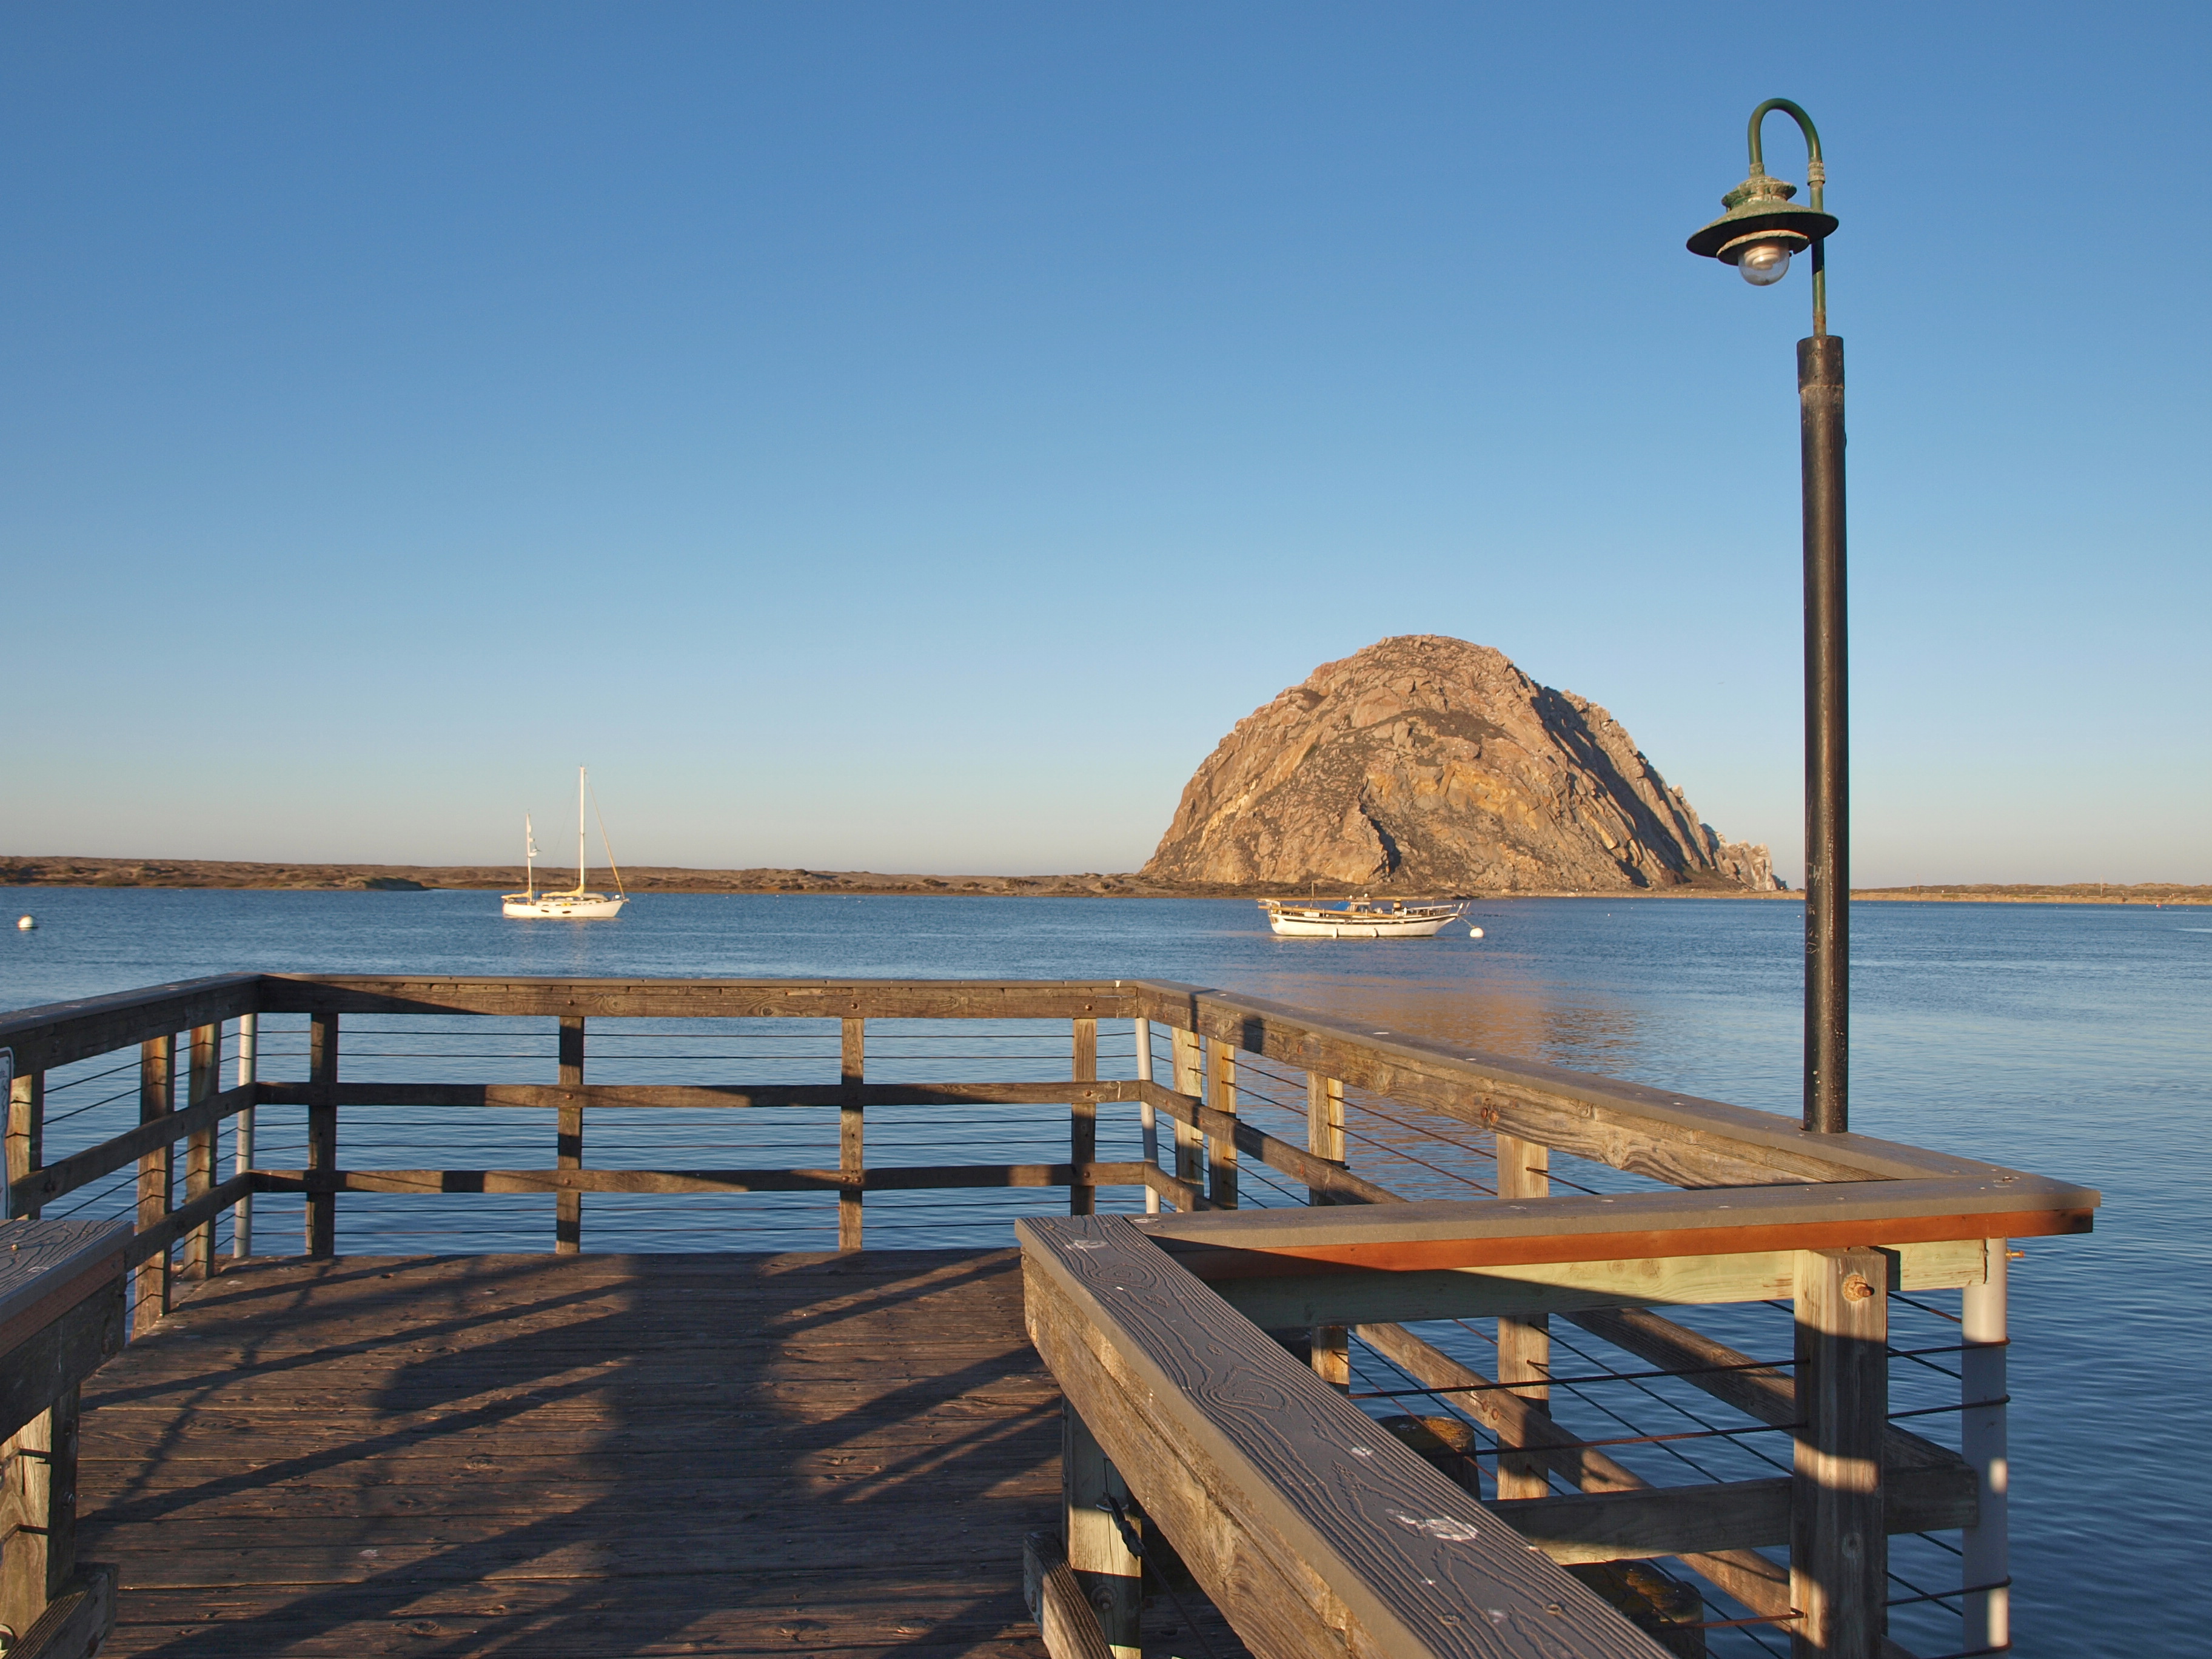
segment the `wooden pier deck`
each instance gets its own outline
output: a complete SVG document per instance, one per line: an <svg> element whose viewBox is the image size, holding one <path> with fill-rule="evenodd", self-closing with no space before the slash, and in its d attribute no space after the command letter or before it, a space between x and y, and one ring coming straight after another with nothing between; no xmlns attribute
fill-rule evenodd
<svg viewBox="0 0 2212 1659"><path fill-rule="evenodd" d="M1024 1337L1018 1251L793 1255L526 1255L252 1260L200 1286L86 1385L81 1456L81 1553L121 1565L120 1613L107 1655L732 1654L766 1651L1043 1656L1020 1593L1023 1534L1060 1520L1060 1395Z"/></svg>
<svg viewBox="0 0 2212 1659"><path fill-rule="evenodd" d="M137 1655L837 1654L1033 1659L1340 1659L1347 1651L1404 1659L1650 1659L1705 1650L1708 1631L1766 1626L1801 1659L1899 1659L1890 1610L1939 1653L2008 1647L2006 1241L2089 1231L2100 1196L2073 1182L1384 1030L1227 992L1161 981L446 979L240 973L3 1015L8 1250L0 1253L0 1636L12 1659ZM836 1254L584 1255L598 1194L835 1197ZM550 1254L339 1258L340 1216L395 1194L465 1206L483 1193L539 1197ZM1012 1250L869 1251L872 1196L1040 1189ZM1787 1308L1786 1358L1754 1358L1667 1316L1678 1309L1772 1303ZM640 1168L628 1127L666 1110L714 1115L711 1167ZM1630 1464L1661 1440L1787 1434L1760 1470ZM1957 1399L1891 1407L1891 1360L1956 1353ZM257 1255L251 1206L259 1195L299 1200L305 1256ZM1656 1430L1579 1392L1618 1382L1700 1423ZM1891 1301L1960 1322L1957 1343L1897 1350ZM1492 1379L1414 1329L1446 1320L1496 1341ZM1007 1164L992 1115L1030 1137L1042 1112L1066 1158ZM356 1131L398 1110L422 1147L409 1168L367 1167L389 1133ZM1586 1570L1644 1561L1654 1591ZM1142 1196L1145 1215L1097 1213L1112 1188ZM1644 1385L1658 1376L1711 1402L1688 1408ZM1917 1432L1957 1412L1958 1450ZM450 1042L490 1017L497 1050ZM1102 1110L1126 1153L1101 1159ZM1553 1325L1577 1358L1554 1376Z"/></svg>

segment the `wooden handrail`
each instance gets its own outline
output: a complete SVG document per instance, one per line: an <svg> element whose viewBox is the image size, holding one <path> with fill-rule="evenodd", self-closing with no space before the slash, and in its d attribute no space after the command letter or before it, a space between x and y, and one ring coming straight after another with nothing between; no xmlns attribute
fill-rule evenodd
<svg viewBox="0 0 2212 1659"><path fill-rule="evenodd" d="M1060 1019L1133 1017L1139 995L1136 981L629 979L536 979L521 977L325 975L272 974L260 976L260 1011L267 1012L686 1018L863 1018Z"/></svg>
<svg viewBox="0 0 2212 1659"><path fill-rule="evenodd" d="M225 1091L200 1103L136 1127L33 1171L10 1185L13 1212L19 1214L29 1206L48 1203L157 1149L206 1130L267 1097L249 1085Z"/></svg>
<svg viewBox="0 0 2212 1659"><path fill-rule="evenodd" d="M1475 1414L1498 1418L1500 1516L1564 1560L1674 1553L1759 1609L1809 1604L1862 1622L1879 1613L1880 1577L1829 1537L1804 1534L1808 1504L1863 1534L1890 1486L1888 1520L1942 1528L1970 1523L1976 1495L1959 1458L1881 1425L1883 1374L1866 1334L1884 1328L1887 1291L1984 1284L1992 1239L2088 1231L2100 1196L2075 1184L1861 1135L1809 1137L1779 1116L1406 1035L1238 994L1164 981L665 980L238 974L0 1016L19 1073L8 1121L8 1199L18 1216L137 1161L138 1226L115 1254L149 1323L167 1307L171 1249L182 1240L185 1277L213 1271L213 1221L259 1191L306 1195L310 1254L332 1254L339 1193L542 1193L554 1199L557 1249L580 1249L586 1193L836 1193L841 1249L858 1249L868 1192L1063 1187L1079 1212L1099 1187L1139 1186L1176 1210L1143 1220L1023 1221L1038 1338L1072 1399L1111 1420L1071 1419L1069 1447L1100 1492L1116 1492L1110 1456L1160 1458L1171 1486L1198 1455L1236 1456L1237 1513L1202 1515L1210 1542L1297 1534L1336 1601L1396 1643L1423 1599L1399 1579L1376 1589L1371 1537L1346 1533L1295 1488L1316 1471L1261 1455L1283 1425L1235 1425L1190 1343L1232 1358L1244 1384L1287 1368L1300 1379L1282 1408L1309 1431L1373 1428L1327 1386L1346 1380L1346 1327L1429 1382L1449 1365L1395 1322L1497 1316L1505 1383ZM1578 1496L1544 1495L1545 1470L1603 1465L1544 1425L1545 1318L1560 1314L1662 1367L1692 1372L1727 1349L1643 1309L1669 1304L1795 1298L1811 1403L1801 1413L1786 1382L1739 1369L1689 1379L1759 1420L1802 1429L1792 1480L1651 1492L1627 1476ZM584 1080L587 1022L637 1018L839 1021L838 1082L610 1085ZM836 1109L840 1163L829 1169L598 1169L586 1165L586 1116L608 1110ZM536 1017L560 1022L558 1083L364 1082L339 1075L339 1024L353 1015ZM345 1169L338 1164L338 1113L391 1108L539 1109L556 1115L552 1169ZM1344 1166L1346 1089L1497 1133L1502 1175L1494 1202L1411 1200ZM866 1077L869 1019L1059 1022L1072 1044L1066 1079L887 1083ZM1066 1105L1070 1156L1050 1163L867 1167L862 1129L871 1108ZM141 1124L40 1169L46 1072L141 1044ZM310 1075L218 1088L223 1020L264 1012L311 1016ZM214 1134L222 1121L263 1103L307 1108L309 1167L216 1175ZM1322 1639L1292 1604L1304 1589L1254 1577L1239 1556L1216 1600L1285 1654ZM1240 1055L1304 1071L1307 1146L1272 1134L1241 1113ZM1096 1157L1096 1107L1134 1102L1174 1125L1174 1170ZM1096 1078L1098 1019L1163 1024L1174 1055L1159 1080ZM1552 1197L1546 1168L1552 1148L1667 1182L1671 1191ZM1087 1497L1069 1521L1067 1574L1088 1584L1129 1568ZM1314 1207L1237 1211L1240 1157L1303 1182ZM73 1630L112 1614L112 1595L93 1583L47 1611ZM1790 1516L1802 1559L1794 1583L1748 1548L1771 1541ZM1311 1330L1313 1370L1296 1368L1254 1324ZM1824 1470L1865 1465L1878 1445L1876 1490L1838 1495ZM1366 1449L1393 1469L1370 1490L1413 1498L1395 1440ZM1130 1378L1173 1376L1182 1405L1130 1393ZM1423 1628L1407 1652L1455 1653L1451 1631ZM1645 1652L1604 1626L1585 1651ZM189 1031L189 1104L174 1108L183 1032ZM0 1329L0 1407L12 1385Z"/></svg>
<svg viewBox="0 0 2212 1659"><path fill-rule="evenodd" d="M0 1622L21 1637L9 1650L11 1659L76 1659L97 1646L114 1625L114 1571L75 1560L77 1423L82 1381L124 1346L129 1227L125 1223L16 1220L0 1228L0 1462L8 1470L5 1504L9 1532L0 1555Z"/></svg>
<svg viewBox="0 0 2212 1659"><path fill-rule="evenodd" d="M1123 1217L1020 1221L1030 1338L1151 1524L1160 1524L1199 1583L1255 1652L1339 1659L1347 1650L1417 1659L1577 1654L1593 1659L1657 1659L1663 1650L1359 1410L1223 1305Z"/></svg>
<svg viewBox="0 0 2212 1659"><path fill-rule="evenodd" d="M1285 1004L1193 986L1148 981L1137 983L1139 1016L1382 1096L1681 1187L1921 1178L1991 1178L2021 1173L1975 1160L1856 1134L1808 1136L1791 1119L1683 1094L1491 1053L1443 1041L1367 1028Z"/></svg>
<svg viewBox="0 0 2212 1659"><path fill-rule="evenodd" d="M256 974L232 974L0 1013L0 1047L12 1050L17 1074L41 1072L167 1035L255 1012L262 976Z"/></svg>

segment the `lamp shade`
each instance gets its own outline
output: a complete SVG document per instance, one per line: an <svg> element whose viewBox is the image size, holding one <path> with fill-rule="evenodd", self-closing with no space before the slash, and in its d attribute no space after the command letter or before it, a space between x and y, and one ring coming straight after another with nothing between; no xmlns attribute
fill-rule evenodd
<svg viewBox="0 0 2212 1659"><path fill-rule="evenodd" d="M1758 171L1722 199L1727 213L1692 234L1685 245L1692 253L1735 264L1745 248L1762 240L1776 240L1796 252L1837 230L1839 221L1824 211L1790 204L1797 187Z"/></svg>

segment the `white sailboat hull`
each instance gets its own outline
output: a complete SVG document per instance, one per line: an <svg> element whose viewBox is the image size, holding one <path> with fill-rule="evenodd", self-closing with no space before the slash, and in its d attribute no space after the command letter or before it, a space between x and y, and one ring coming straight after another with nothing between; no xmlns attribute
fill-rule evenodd
<svg viewBox="0 0 2212 1659"><path fill-rule="evenodd" d="M530 817L526 814L526 891L502 895L502 915L508 919L555 919L583 920L616 918L627 901L618 869L614 868L611 848L608 848L608 862L619 892L613 897L586 890L588 875L586 814L588 789L586 770L579 766L577 887L568 891L538 892L534 885L534 862L538 855Z"/></svg>
<svg viewBox="0 0 2212 1659"><path fill-rule="evenodd" d="M1413 938L1434 937L1452 921L1462 919L1468 907L1464 903L1336 908L1321 905L1293 905L1277 901L1259 901L1274 933L1285 936L1342 939Z"/></svg>
<svg viewBox="0 0 2212 1659"><path fill-rule="evenodd" d="M508 918L608 919L617 916L627 900L623 897L609 898L603 895L587 893L580 895L539 895L533 898L520 895L503 895L502 915Z"/></svg>

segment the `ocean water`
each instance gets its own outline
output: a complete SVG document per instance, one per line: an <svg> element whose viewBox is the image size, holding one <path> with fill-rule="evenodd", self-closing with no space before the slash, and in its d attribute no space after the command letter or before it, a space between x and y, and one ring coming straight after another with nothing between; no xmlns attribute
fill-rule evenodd
<svg viewBox="0 0 2212 1659"><path fill-rule="evenodd" d="M2137 1656L2205 1650L2190 1600L2212 1505L2194 1471L2212 1429L2212 1243L2205 1198L2212 1088L2212 912L2186 908L1873 903L1854 909L1853 1127L2088 1183L2106 1194L2094 1235L2027 1243L2014 1266L2010 1373L2017 1652ZM1216 986L1788 1115L1797 1110L1801 915L1794 903L1686 900L1522 901L1479 907L1483 941L1278 940L1243 902L649 895L611 924L505 922L492 895L18 890L40 926L0 941L0 1006L9 1008L231 970L671 976L1164 978ZM593 1080L835 1079L835 1025L661 1027L592 1033ZM834 1114L595 1114L588 1162L657 1167L835 1164ZM828 1202L812 1194L732 1199L586 1200L586 1249L823 1248L833 1225ZM476 1021L466 1029L398 1018L345 1022L343 1076L551 1082L550 1021ZM551 1160L543 1113L347 1113L340 1161L353 1168L542 1166ZM342 1199L341 1250L550 1249L550 1205L538 1197ZM1051 1076L1066 1056L1065 1034L1016 1025L939 1028L871 1026L870 1079ZM941 1112L869 1114L870 1164L1064 1158L1066 1115L990 1109L955 1121ZM883 1244L1002 1241L1015 1211L1050 1207L1054 1194L870 1195L869 1239ZM119 1055L52 1080L48 1160L135 1121L135 1070ZM1354 1166L1424 1196L1467 1189L1480 1165L1419 1173L1388 1125L1368 1120ZM1896 1609L1897 1634L1923 1655L1954 1651L1957 1626L1936 1603ZM1786 1331L1735 1311L1700 1323L1759 1355L1787 1352ZM301 1164L299 1114L263 1109L259 1163ZM255 1213L258 1249L297 1249L299 1207L264 1196ZM302 1075L300 1022L267 1021L263 1075ZM1937 1360L1895 1365L1899 1401L1956 1400ZM1938 1553L1899 1544L1900 1595L1954 1583ZM128 1174L72 1196L84 1214L123 1212ZM1101 1157L1134 1157L1135 1127L1125 1112L1101 1123ZM1128 1075L1132 1040L1126 1026L1101 1032L1104 1073ZM1563 1420L1629 1420L1597 1395L1560 1402ZM1940 1306L1896 1342L1945 1342ZM1248 1202L1292 1201L1247 1164ZM1756 1473L1729 1441L1707 1473ZM1773 1639L1724 1635L1713 1650L1779 1650ZM1948 1439L1940 1414L1911 1425Z"/></svg>

